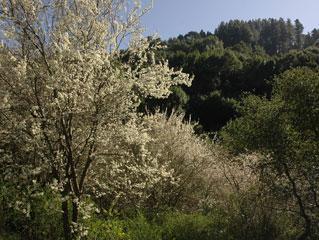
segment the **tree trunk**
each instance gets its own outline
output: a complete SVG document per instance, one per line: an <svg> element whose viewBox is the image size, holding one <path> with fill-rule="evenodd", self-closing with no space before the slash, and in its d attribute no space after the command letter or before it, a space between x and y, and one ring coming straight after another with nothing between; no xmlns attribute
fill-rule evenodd
<svg viewBox="0 0 319 240"><path fill-rule="evenodd" d="M311 222L309 218L305 218L305 225L303 233L299 236L297 240L305 240L310 239L311 233Z"/></svg>
<svg viewBox="0 0 319 240"><path fill-rule="evenodd" d="M300 216L304 219L305 223L304 226L304 230L302 234L296 239L298 240L306 240L310 237L311 233L312 223L310 218L306 211L306 208L301 195L299 194L296 182L295 181L291 175L288 167L287 164L284 164L284 170L287 177L292 187L292 193L293 195L296 199L297 204L299 208Z"/></svg>
<svg viewBox="0 0 319 240"><path fill-rule="evenodd" d="M62 209L63 213L62 214L63 222L64 238L66 240L71 240L71 228L69 218L68 201L63 201L62 204Z"/></svg>
<svg viewBox="0 0 319 240"><path fill-rule="evenodd" d="M78 219L78 203L74 202L72 202L72 222L77 223Z"/></svg>

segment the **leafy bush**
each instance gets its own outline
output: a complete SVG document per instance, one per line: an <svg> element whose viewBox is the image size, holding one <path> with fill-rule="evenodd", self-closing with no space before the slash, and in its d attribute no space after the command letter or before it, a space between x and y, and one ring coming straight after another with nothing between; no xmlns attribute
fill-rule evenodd
<svg viewBox="0 0 319 240"><path fill-rule="evenodd" d="M87 239L92 240L124 240L129 239L127 233L124 232L124 225L123 221L117 220L109 220L93 219L89 222L88 229L88 234Z"/></svg>
<svg viewBox="0 0 319 240"><path fill-rule="evenodd" d="M1 234L0 236L0 240L18 240L19 239L17 235L13 234L7 235L9 234Z"/></svg>
<svg viewBox="0 0 319 240"><path fill-rule="evenodd" d="M127 226L129 238L131 240L161 240L161 227L152 222L147 220L146 217L141 214L138 214L138 216L132 219L127 220Z"/></svg>
<svg viewBox="0 0 319 240"><path fill-rule="evenodd" d="M0 236L5 239L16 239L19 235L21 239L43 240L41 239L52 240L62 239L62 229L61 214L59 210L60 202L55 194L48 189L44 189L40 192L36 192L35 189L27 191L31 189L19 189L8 183L0 183L1 188L0 193L0 205L1 203L0 216L1 222L0 227L0 231L5 232L9 235ZM25 202L21 201L22 198Z"/></svg>
<svg viewBox="0 0 319 240"><path fill-rule="evenodd" d="M197 213L189 214L177 213L167 214L163 220L164 221L163 226L163 240L172 240L170 239L179 240L204 240L219 239L223 239L219 237L223 234L219 234L214 227L214 223L210 217Z"/></svg>
<svg viewBox="0 0 319 240"><path fill-rule="evenodd" d="M251 95L246 97L241 108L241 117L229 123L222 133L224 143L234 152L258 152L264 155L255 165L256 170L259 174L259 178L271 195L276 196L281 209L294 214L298 220L294 225L299 225L300 233L298 239L315 239L319 224L318 212L319 208L316 196L319 185L318 165L319 146L318 142L319 136L318 126L319 114L318 108L319 100L319 71L308 68L295 68L287 71L277 77L271 99L257 97Z"/></svg>

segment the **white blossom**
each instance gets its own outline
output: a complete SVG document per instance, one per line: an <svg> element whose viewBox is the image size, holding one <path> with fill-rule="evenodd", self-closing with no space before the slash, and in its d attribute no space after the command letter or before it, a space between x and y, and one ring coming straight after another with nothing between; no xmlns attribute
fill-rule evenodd
<svg viewBox="0 0 319 240"><path fill-rule="evenodd" d="M162 181L170 181L172 172L168 165L161 164L148 147L153 140L151 135L140 124L140 116L135 113L142 99L147 96L161 98L169 96L171 86L178 84L190 84L191 80L187 74L169 68L167 62L155 62L153 53L157 48L141 37L140 18L145 12L139 1L132 1L112 0L82 0L78 1L30 0L19 0L17 6L14 1L1 1L0 31L6 34L6 41L12 48L0 47L0 98L4 100L0 107L7 108L0 116L0 159L7 181L13 180L21 186L35 179L40 179L60 193L62 201L76 200L75 207L83 208L82 203L85 194L100 196L108 193L115 198L134 195L140 198L149 189ZM132 42L124 53L120 51L121 44L129 34ZM73 229L77 232L81 227L75 223ZM18 207L28 214L28 207ZM123 60L123 53L128 55L128 61ZM9 142L12 148L7 148Z"/></svg>

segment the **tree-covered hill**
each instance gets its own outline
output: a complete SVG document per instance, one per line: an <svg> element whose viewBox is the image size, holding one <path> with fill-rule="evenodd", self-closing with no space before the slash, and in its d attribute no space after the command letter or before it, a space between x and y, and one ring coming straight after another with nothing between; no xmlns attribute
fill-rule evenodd
<svg viewBox="0 0 319 240"><path fill-rule="evenodd" d="M175 109L184 111L201 125L204 131L217 131L231 119L237 116L235 106L243 94L250 93L262 96L269 96L273 83L273 77L291 68L305 66L315 69L319 64L319 50L316 46L316 41L319 36L317 28L307 34L303 34L303 25L298 19L293 21L280 19L260 19L247 21L233 20L226 23L222 22L214 33L208 32L192 32L161 42L166 47L157 53L157 58L167 58L170 66L177 69L182 67L185 72L193 75L194 79L191 87L174 87L173 93L168 99L162 100L147 99L147 109L153 109L159 106L163 109Z"/></svg>

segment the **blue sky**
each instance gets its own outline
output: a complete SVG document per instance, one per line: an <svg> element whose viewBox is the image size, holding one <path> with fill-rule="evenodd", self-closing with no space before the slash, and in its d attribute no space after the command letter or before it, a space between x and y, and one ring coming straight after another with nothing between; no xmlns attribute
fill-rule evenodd
<svg viewBox="0 0 319 240"><path fill-rule="evenodd" d="M221 21L227 21L231 19L241 19L245 20L259 18L277 18L282 17L286 19L289 18L293 20L297 18L304 24L306 33L314 28L319 28L319 0L154 0L154 6L150 13L143 17L142 22L147 30L146 35L150 35L157 32L161 38L165 39L189 32L193 30L198 31L202 29L205 31L213 31Z"/></svg>

